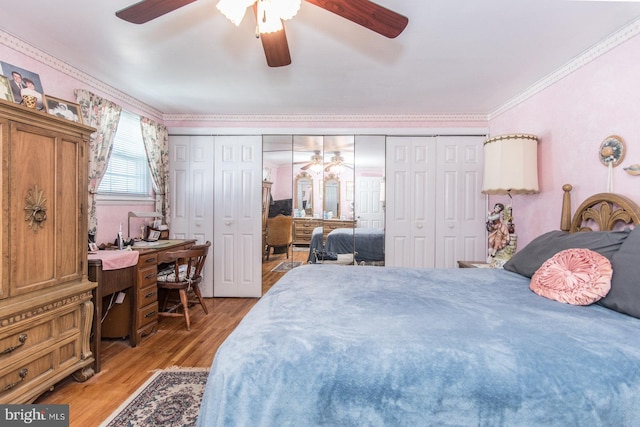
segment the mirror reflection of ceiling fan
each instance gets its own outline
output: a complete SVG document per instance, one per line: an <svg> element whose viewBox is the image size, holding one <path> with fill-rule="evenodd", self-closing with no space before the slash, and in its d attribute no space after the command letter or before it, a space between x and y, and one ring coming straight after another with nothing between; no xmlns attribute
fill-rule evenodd
<svg viewBox="0 0 640 427"><path fill-rule="evenodd" d="M296 164L304 163L306 164L300 168L304 171L310 170L314 172L318 172L322 171L323 165L323 157L317 149L311 157L309 162L293 162Z"/></svg>
<svg viewBox="0 0 640 427"><path fill-rule="evenodd" d="M340 151L336 151L328 163L325 163L323 157L320 153L320 151L315 151L311 157L309 162L297 162L293 164L306 163L300 169L304 171L310 170L317 173L323 171L338 174L345 168L353 169L353 165L346 163L344 157L340 155Z"/></svg>
<svg viewBox="0 0 640 427"><path fill-rule="evenodd" d="M277 67L289 65L291 61L283 20L292 18L297 12L300 6L301 0L220 0L217 4L217 8L230 20L236 25L240 24L248 7L252 8L257 19L256 36L261 39L267 62L270 67ZM372 2L368 0L303 0L308 2L389 38L396 38L408 24L408 18ZM143 0L116 12L116 16L131 23L142 24L189 4L197 0Z"/></svg>
<svg viewBox="0 0 640 427"><path fill-rule="evenodd" d="M336 175L343 171L345 167L346 168L353 169L352 165L345 163L344 157L340 156L340 152L336 151L332 157L331 156L330 162L325 168L325 172L335 173Z"/></svg>

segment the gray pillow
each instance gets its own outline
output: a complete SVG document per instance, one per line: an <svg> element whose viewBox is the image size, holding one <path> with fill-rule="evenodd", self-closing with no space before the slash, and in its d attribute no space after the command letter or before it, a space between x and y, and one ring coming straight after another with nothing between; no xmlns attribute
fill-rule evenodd
<svg viewBox="0 0 640 427"><path fill-rule="evenodd" d="M607 295L599 301L599 304L610 309L639 318L640 318L640 226L636 226L629 236L620 247L619 251L615 253L612 260L613 274L611 282L611 289Z"/></svg>
<svg viewBox="0 0 640 427"><path fill-rule="evenodd" d="M563 250L574 248L584 248L592 250L606 257L611 261L613 256L621 246L630 233L629 229L618 231L602 231L569 233L560 231L553 231L543 234L532 241L505 263L504 269L517 273L530 278L546 260Z"/></svg>

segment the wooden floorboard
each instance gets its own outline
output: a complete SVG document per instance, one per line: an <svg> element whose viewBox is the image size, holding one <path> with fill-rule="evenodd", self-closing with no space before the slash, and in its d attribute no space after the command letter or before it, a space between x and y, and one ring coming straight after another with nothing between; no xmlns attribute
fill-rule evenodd
<svg viewBox="0 0 640 427"><path fill-rule="evenodd" d="M206 298L206 304L210 314L205 316L203 310L195 305L191 310L191 332L185 329L183 318L160 318L158 332L134 349L130 347L127 340L111 339L101 341L102 359L102 371L82 384L69 378L60 383L52 390L42 395L33 403L44 404L70 404L70 427L86 427L97 426L105 419L151 376L154 370L168 368L173 366L188 367L210 367L215 353L221 344L258 300L257 298ZM270 270L288 258L283 254L269 256L271 260L263 262L263 294L285 273L271 272ZM308 252L294 251L289 260L293 260L306 262Z"/></svg>

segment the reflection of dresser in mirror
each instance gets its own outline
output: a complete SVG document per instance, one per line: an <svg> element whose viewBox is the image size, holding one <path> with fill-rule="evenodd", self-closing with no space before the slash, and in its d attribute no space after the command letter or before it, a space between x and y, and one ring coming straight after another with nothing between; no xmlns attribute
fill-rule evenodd
<svg viewBox="0 0 640 427"><path fill-rule="evenodd" d="M266 226L269 213L269 209L271 200L271 189L272 183L267 181L263 181L262 184L262 251L264 256L266 253Z"/></svg>
<svg viewBox="0 0 640 427"><path fill-rule="evenodd" d="M296 245L309 245L311 241L313 230L317 227L323 227L323 242L325 241L328 234L332 231L338 228L354 228L356 225L356 221L352 220L328 219L304 218L293 218L294 229L293 244Z"/></svg>

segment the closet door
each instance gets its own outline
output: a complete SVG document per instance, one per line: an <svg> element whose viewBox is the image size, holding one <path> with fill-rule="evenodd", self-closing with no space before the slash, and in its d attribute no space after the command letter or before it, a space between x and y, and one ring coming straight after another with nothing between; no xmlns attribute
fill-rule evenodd
<svg viewBox="0 0 640 427"><path fill-rule="evenodd" d="M385 243L385 265L421 268L435 267L435 243L436 187L435 175L436 171L436 137L387 137L386 154L386 220Z"/></svg>
<svg viewBox="0 0 640 427"><path fill-rule="evenodd" d="M214 205L213 182L214 136L171 136L169 142L170 179L171 187L170 199L171 219L171 234L174 239L197 239L198 243L204 243L208 240L213 242L213 211ZM213 297L214 269L214 248L211 249L204 268L203 283L200 287L204 297Z"/></svg>
<svg viewBox="0 0 640 427"><path fill-rule="evenodd" d="M483 146L484 136L439 136L437 140L437 163L436 216L435 240L436 244L435 259L435 268L452 268L457 266L457 260L484 260L486 256L485 220L486 210L486 198L481 192L482 186Z"/></svg>
<svg viewBox="0 0 640 427"><path fill-rule="evenodd" d="M215 197L214 214L214 297L262 297L261 263L261 203L262 181L262 140L260 136L216 136L215 141L214 191Z"/></svg>

